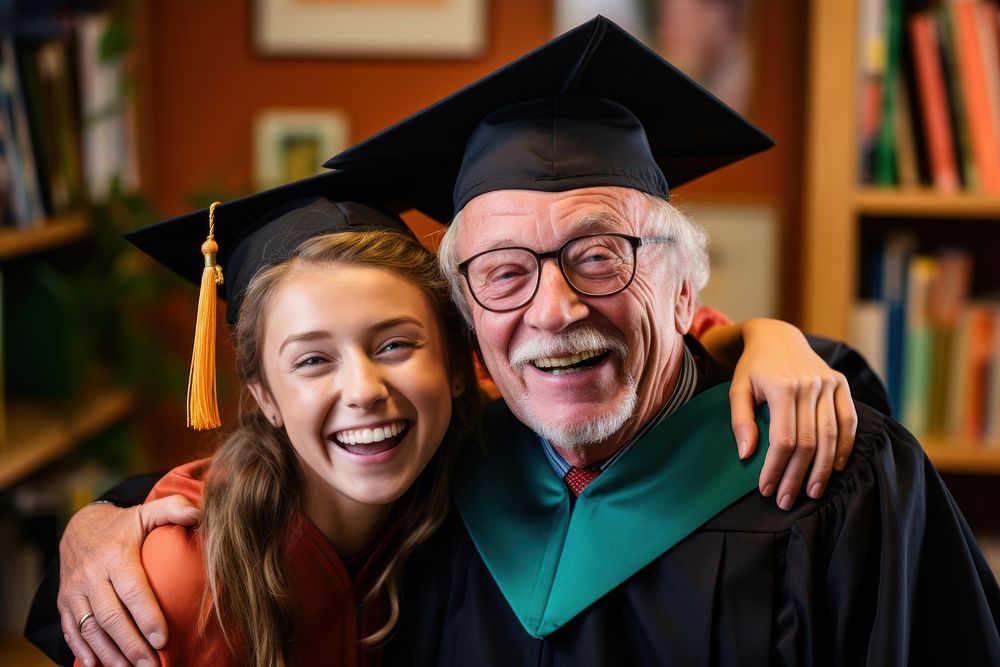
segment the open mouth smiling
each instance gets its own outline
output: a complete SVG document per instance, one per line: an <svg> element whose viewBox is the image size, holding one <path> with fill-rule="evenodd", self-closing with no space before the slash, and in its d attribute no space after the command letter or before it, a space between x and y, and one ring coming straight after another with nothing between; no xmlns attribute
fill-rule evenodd
<svg viewBox="0 0 1000 667"><path fill-rule="evenodd" d="M566 356L554 357L543 357L532 360L531 365L544 372L554 375L566 374L583 371L600 363L608 356L609 350L587 350Z"/></svg>
<svg viewBox="0 0 1000 667"><path fill-rule="evenodd" d="M372 455L387 451L397 446L408 432L412 423L407 420L399 420L377 426L339 431L333 434L332 439L339 447L353 454L364 455Z"/></svg>

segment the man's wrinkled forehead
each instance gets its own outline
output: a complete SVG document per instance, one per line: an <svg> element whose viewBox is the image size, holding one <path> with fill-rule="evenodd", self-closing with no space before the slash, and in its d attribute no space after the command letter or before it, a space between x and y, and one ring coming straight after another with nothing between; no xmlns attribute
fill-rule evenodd
<svg viewBox="0 0 1000 667"><path fill-rule="evenodd" d="M639 233L648 208L645 194L628 188L599 186L552 193L544 193L529 191L495 191L475 198L460 212L459 239L462 247L474 247L476 251L497 247L520 246L533 247L532 242L540 236L553 237L561 242L577 236L604 232Z"/></svg>

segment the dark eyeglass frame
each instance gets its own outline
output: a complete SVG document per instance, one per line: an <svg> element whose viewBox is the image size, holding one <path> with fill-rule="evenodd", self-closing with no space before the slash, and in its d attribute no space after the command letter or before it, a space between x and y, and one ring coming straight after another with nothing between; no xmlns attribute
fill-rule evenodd
<svg viewBox="0 0 1000 667"><path fill-rule="evenodd" d="M541 277L542 261L546 259L554 259L566 283L577 294L593 298L611 296L621 293L631 285L635 278L638 260L637 250L640 246L651 244L673 244L674 237L640 237L614 232L603 232L574 237L567 240L555 250L538 252L530 248L519 246L508 246L490 249L476 254L459 263L457 267L460 274L464 276L466 283L473 298L481 307L491 312L504 313L520 309L531 303L537 294ZM562 255L565 249L572 244L583 239L606 236L616 237L627 241L632 249L632 270L629 279L619 288L611 292L596 294L579 289L569 277L563 264ZM469 279L469 267L474 260L490 253L505 250L520 250L525 251L534 257L536 262L535 284L530 296L522 303L514 307L499 309L487 306L479 299Z"/></svg>

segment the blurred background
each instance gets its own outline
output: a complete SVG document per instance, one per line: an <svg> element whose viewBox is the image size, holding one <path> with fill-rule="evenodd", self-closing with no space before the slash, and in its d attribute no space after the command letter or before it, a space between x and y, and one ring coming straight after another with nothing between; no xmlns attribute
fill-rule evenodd
<svg viewBox="0 0 1000 667"><path fill-rule="evenodd" d="M619 22L776 138L777 148L680 188L674 196L712 235L713 278L702 300L738 319L759 315L783 317L814 333L851 340L886 380L897 414L922 440L990 554L998 552L1000 469L1000 190L1000 157L1000 52L997 47L997 8L993 1L843 0L383 0L377 3L358 0L0 0L0 262L3 382L0 405L0 664L28 664L39 657L18 640L28 603L70 513L131 472L164 469L211 451L220 434L185 430L184 401L197 290L134 252L121 237L129 229L317 172L325 159L599 13ZM237 398L227 341L221 338L219 366L223 421L232 418ZM407 220L432 248L441 226L417 214ZM976 51L956 47L970 19L993 28L975 33Z"/></svg>

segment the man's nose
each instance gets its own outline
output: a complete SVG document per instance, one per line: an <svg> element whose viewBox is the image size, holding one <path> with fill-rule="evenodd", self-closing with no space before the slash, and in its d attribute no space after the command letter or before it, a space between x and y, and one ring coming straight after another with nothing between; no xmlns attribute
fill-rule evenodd
<svg viewBox="0 0 1000 667"><path fill-rule="evenodd" d="M343 362L343 366L340 374L341 392L341 398L347 406L359 409L369 409L378 403L387 399L389 393L383 377L377 364L363 354Z"/></svg>
<svg viewBox="0 0 1000 667"><path fill-rule="evenodd" d="M554 259L545 259L541 263L538 289L523 317L524 322L530 326L549 331L561 331L571 324L585 318L589 314L589 309L580 296L567 282Z"/></svg>

